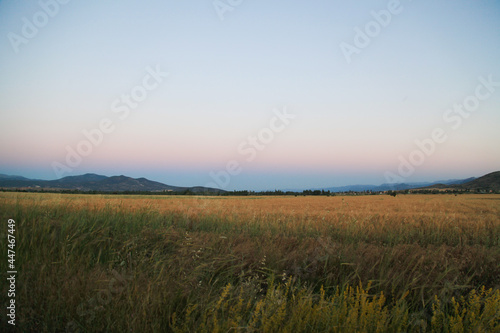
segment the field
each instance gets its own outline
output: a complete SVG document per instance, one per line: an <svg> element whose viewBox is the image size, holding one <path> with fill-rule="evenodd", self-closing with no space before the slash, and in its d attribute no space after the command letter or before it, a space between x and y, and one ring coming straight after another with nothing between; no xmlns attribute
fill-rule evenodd
<svg viewBox="0 0 500 333"><path fill-rule="evenodd" d="M158 332L163 331L186 332L322 332L500 332L500 195L379 195L369 196L227 197L75 195L0 192L0 215L3 227L0 247L2 272L7 271L7 220L13 218L16 222L16 330L46 332ZM7 293L6 284L2 283L1 298L4 306ZM2 332L8 318L2 313Z"/></svg>

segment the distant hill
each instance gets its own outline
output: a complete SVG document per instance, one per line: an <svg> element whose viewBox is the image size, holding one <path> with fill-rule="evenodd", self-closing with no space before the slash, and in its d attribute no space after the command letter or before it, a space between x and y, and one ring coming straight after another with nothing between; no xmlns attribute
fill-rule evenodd
<svg viewBox="0 0 500 333"><path fill-rule="evenodd" d="M218 189L203 187L199 186L193 187L179 187L168 185L143 178L133 178L122 175L109 177L90 173L77 176L70 176L55 180L36 180L18 176L14 176L0 175L0 188L4 188L58 190L71 190L88 191L111 192L139 191L156 192L169 191L178 192L189 191L193 193L220 193L225 191Z"/></svg>
<svg viewBox="0 0 500 333"><path fill-rule="evenodd" d="M498 191L500 190L500 171L496 171L498 172L493 172L481 177L466 183L459 185L461 188L489 190Z"/></svg>
<svg viewBox="0 0 500 333"><path fill-rule="evenodd" d="M446 189L469 190L475 191L479 190L488 191L492 190L495 191L500 191L500 171L496 171L488 174L481 177L466 181L461 183L449 184L444 184L440 183L428 186L421 188L422 189Z"/></svg>
<svg viewBox="0 0 500 333"><path fill-rule="evenodd" d="M437 184L444 184L444 186L449 187L449 185L462 184L476 179L475 177L471 177L466 179L457 179L441 180L433 182L423 182L401 183L387 183L379 185L350 185L337 187L319 188L319 190L323 190L333 192L347 192L351 191L358 192L369 191L376 192L380 192L392 190L398 190L396 191L404 190L435 186Z"/></svg>
<svg viewBox="0 0 500 333"><path fill-rule="evenodd" d="M14 176L10 175L0 174L0 180L28 180L30 179L20 176Z"/></svg>
<svg viewBox="0 0 500 333"><path fill-rule="evenodd" d="M55 181L57 181L61 183L71 183L92 182L97 182L109 178L106 176L90 173L86 174L77 176L68 176Z"/></svg>

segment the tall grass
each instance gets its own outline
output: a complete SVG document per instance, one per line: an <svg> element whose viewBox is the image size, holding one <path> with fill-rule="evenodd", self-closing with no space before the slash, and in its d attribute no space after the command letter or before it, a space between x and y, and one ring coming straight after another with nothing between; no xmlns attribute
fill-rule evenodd
<svg viewBox="0 0 500 333"><path fill-rule="evenodd" d="M392 198L369 197L359 198L266 198L255 200L240 198L219 198L49 195L0 193L1 220L13 218L16 222L18 281L18 329L26 331L212 331L367 331L493 331L499 328L500 312L500 249L500 196L411 196ZM0 254L6 259L6 239L2 236Z"/></svg>

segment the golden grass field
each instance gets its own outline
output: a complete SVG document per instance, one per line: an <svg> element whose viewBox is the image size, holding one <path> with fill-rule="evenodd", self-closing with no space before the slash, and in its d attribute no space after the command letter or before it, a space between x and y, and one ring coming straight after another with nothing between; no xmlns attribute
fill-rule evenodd
<svg viewBox="0 0 500 333"><path fill-rule="evenodd" d="M500 196L495 194L366 196L217 197L49 194L0 192L1 220L15 219L17 244L16 261L19 268L17 300L19 304L17 328L26 331L87 331L266 332L282 331L377 332L421 332L500 331ZM6 259L6 237L1 238L1 254ZM115 281L121 288L111 288Z"/></svg>

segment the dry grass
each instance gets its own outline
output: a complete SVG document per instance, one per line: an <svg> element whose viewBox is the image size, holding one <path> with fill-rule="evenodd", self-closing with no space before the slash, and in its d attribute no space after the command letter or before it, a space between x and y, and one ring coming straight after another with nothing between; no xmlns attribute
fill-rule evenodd
<svg viewBox="0 0 500 333"><path fill-rule="evenodd" d="M386 196L284 197L196 197L84 195L0 193L1 220L13 218L17 221L17 263L19 267L19 327L27 331L148 331L214 331L218 330L255 331L354 331L424 331L460 331L460 327L486 331L499 325L500 316L498 291L500 284L500 195L400 195L395 198ZM0 252L6 258L6 240L2 236ZM109 288L121 275L120 288ZM365 295L363 313L357 299ZM351 288L361 284L369 289ZM493 291L480 291L483 286Z"/></svg>

